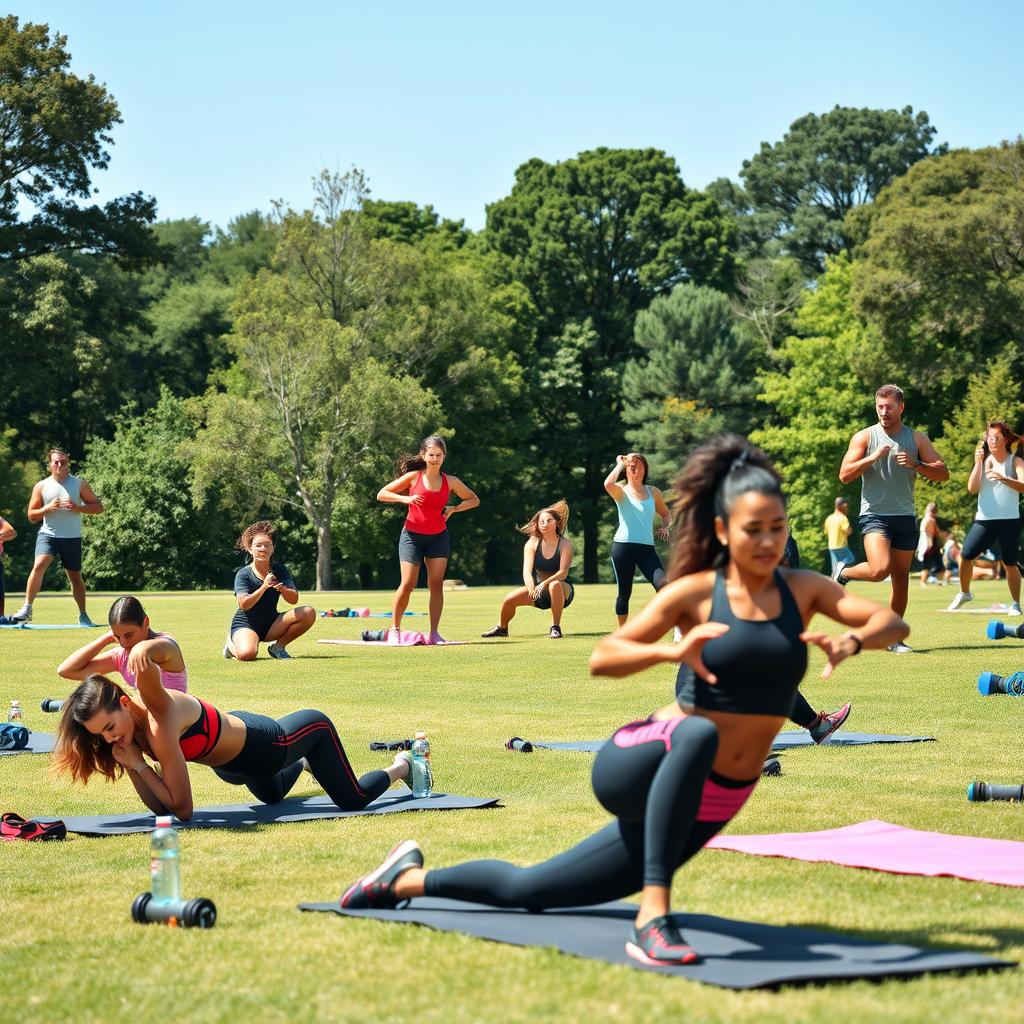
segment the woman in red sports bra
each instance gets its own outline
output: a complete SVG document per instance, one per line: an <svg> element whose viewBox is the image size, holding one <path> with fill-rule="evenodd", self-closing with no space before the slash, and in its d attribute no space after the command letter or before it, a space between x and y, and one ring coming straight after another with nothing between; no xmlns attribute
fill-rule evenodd
<svg viewBox="0 0 1024 1024"><path fill-rule="evenodd" d="M380 502L407 505L407 513L399 543L401 581L393 599L392 627L388 632L388 643L399 643L402 617L417 583L421 564L425 561L429 592L429 644L441 644L445 642L438 632L444 602L443 583L450 550L450 541L447 525L450 516L479 506L478 496L457 478L441 471L447 451L443 438L432 435L422 441L418 455L402 455L399 460L399 476L382 488L376 496ZM462 499L458 505L448 506L451 491Z"/></svg>
<svg viewBox="0 0 1024 1024"><path fill-rule="evenodd" d="M333 724L322 712L307 709L277 719L242 711L225 713L192 695L164 688L158 667L151 664L137 675L137 691L130 695L118 684L100 674L89 675L64 703L54 755L55 768L84 783L96 772L113 781L126 771L143 803L156 814L173 814L183 821L192 817L193 800L187 763L192 761L210 766L221 779L235 785L245 785L260 802L275 803L285 798L306 765L332 801L343 810L361 810L384 792L392 783L409 775L409 752L400 751L391 767L356 777Z"/></svg>

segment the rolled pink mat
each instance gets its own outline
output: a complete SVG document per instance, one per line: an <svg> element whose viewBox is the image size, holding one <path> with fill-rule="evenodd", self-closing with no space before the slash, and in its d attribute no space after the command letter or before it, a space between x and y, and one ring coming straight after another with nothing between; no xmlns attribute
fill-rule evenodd
<svg viewBox="0 0 1024 1024"><path fill-rule="evenodd" d="M370 616L370 609L367 607L363 607L356 610L358 617L361 617L365 618Z"/></svg>

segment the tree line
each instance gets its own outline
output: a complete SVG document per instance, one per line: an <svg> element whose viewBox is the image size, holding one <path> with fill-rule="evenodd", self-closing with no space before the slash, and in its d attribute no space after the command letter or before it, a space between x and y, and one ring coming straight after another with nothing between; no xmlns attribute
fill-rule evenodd
<svg viewBox="0 0 1024 1024"><path fill-rule="evenodd" d="M157 199L140 192L91 206L92 173L107 166L119 108L103 85L72 74L66 37L9 15L0 21L0 352L8 369L0 399L0 513L31 535L23 510L49 443L66 444L109 511L89 522L84 570L92 586L114 588L223 586L235 562L231 541L245 521L270 515L282 523L285 554L304 586L385 586L395 582L397 520L372 497L392 475L396 456L430 432L449 439L451 468L482 496L481 509L459 521L450 573L475 581L504 581L518 575L515 525L547 502L567 497L583 560L574 572L589 582L605 574L613 511L601 484L617 454L634 447L649 456L654 481L665 487L695 443L719 429L745 432L777 459L790 495L793 530L809 565L825 560L822 522L841 488L836 472L850 434L871 421L874 388L890 380L906 389L908 422L929 432L950 464L954 481L932 497L963 523L972 515L963 483L982 422L995 414L1021 424L1021 337L1024 330L1024 143L1019 139L976 150L947 150L924 111L844 108L804 116L743 163L737 176L692 189L673 158L661 150L600 147L551 163L532 158L518 167L510 193L490 203L480 232L410 202L376 200L362 171L317 174L306 204L242 212L224 228L199 218L156 221ZM22 536L8 550L10 582L27 573L32 549Z"/></svg>

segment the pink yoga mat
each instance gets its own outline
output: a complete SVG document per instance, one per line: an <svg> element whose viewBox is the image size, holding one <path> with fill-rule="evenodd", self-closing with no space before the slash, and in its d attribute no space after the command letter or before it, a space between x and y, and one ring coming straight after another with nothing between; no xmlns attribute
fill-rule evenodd
<svg viewBox="0 0 1024 1024"><path fill-rule="evenodd" d="M408 644L398 645L390 645L385 642L364 641L360 639L320 639L316 643L328 645L349 645L376 648L403 649L428 649L464 645L468 645L469 641L446 641L442 644L429 645L421 644L412 645Z"/></svg>
<svg viewBox="0 0 1024 1024"><path fill-rule="evenodd" d="M720 835L710 841L709 848L813 862L825 862L892 873L934 877L943 876L1024 888L1024 842L914 830L879 820L872 820L840 828L815 832L748 835Z"/></svg>

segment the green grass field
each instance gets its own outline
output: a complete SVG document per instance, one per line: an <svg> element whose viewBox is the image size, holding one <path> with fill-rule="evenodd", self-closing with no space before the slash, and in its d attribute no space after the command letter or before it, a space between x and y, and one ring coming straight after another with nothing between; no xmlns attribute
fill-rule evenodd
<svg viewBox="0 0 1024 1024"><path fill-rule="evenodd" d="M192 690L225 710L243 708L276 716L301 707L319 707L332 716L358 771L387 763L366 744L428 730L439 790L503 797L501 809L348 819L230 831L182 832L183 894L214 898L220 916L208 932L137 926L129 920L130 903L148 884L148 836L6 844L0 848L0 982L19 1018L42 1021L488 1021L584 1020L790 1021L1020 1021L1024 971L736 993L613 966L414 928L298 913L297 902L330 900L401 838L418 838L431 867L487 855L527 864L554 854L607 820L589 792L589 756L556 752L508 753L502 743L513 734L535 739L593 739L671 699L673 674L667 667L625 680L591 679L585 670L588 652L613 622L611 586L579 587L560 642L546 639L547 613L520 611L508 641L479 641L478 634L494 623L502 589L486 588L448 594L442 632L477 643L427 651L318 646L316 638L349 638L386 620L322 620L293 647L294 662L225 663L219 652L234 603L228 594L153 594L143 600L156 627L174 633L185 650ZM938 743L786 751L782 778L765 779L732 828L735 832L809 831L880 818L910 827L1024 840L1024 807L1001 803L967 804L968 781L1024 782L1020 737L1024 700L980 697L974 684L979 671L1024 668L1024 643L984 639L985 616L937 614L952 596L948 589L921 590L911 581L912 657L865 652L823 683L820 656L813 655L804 691L813 706L830 709L852 699L851 730L935 735ZM1024 961L1024 890L951 880L916 878L711 851L702 854L676 876L673 901L679 908L764 922L802 924L856 937L978 951ZM0 804L25 816L134 811L138 801L128 781L75 788L49 774L46 756L0 757ZM21 699L31 728L52 732L57 722L37 709L42 698L68 692L53 670L64 655L95 633L0 631L0 700ZM246 795L193 765L196 805L243 801ZM316 595L317 608L364 604L386 611L389 593ZM40 598L35 622L75 621L70 596ZM979 583L974 607L1007 598L1002 584ZM110 596L90 595L92 617L103 620ZM864 586L861 591L883 600L888 588ZM318 792L305 775L295 793ZM411 608L425 610L425 594L418 591Z"/></svg>

